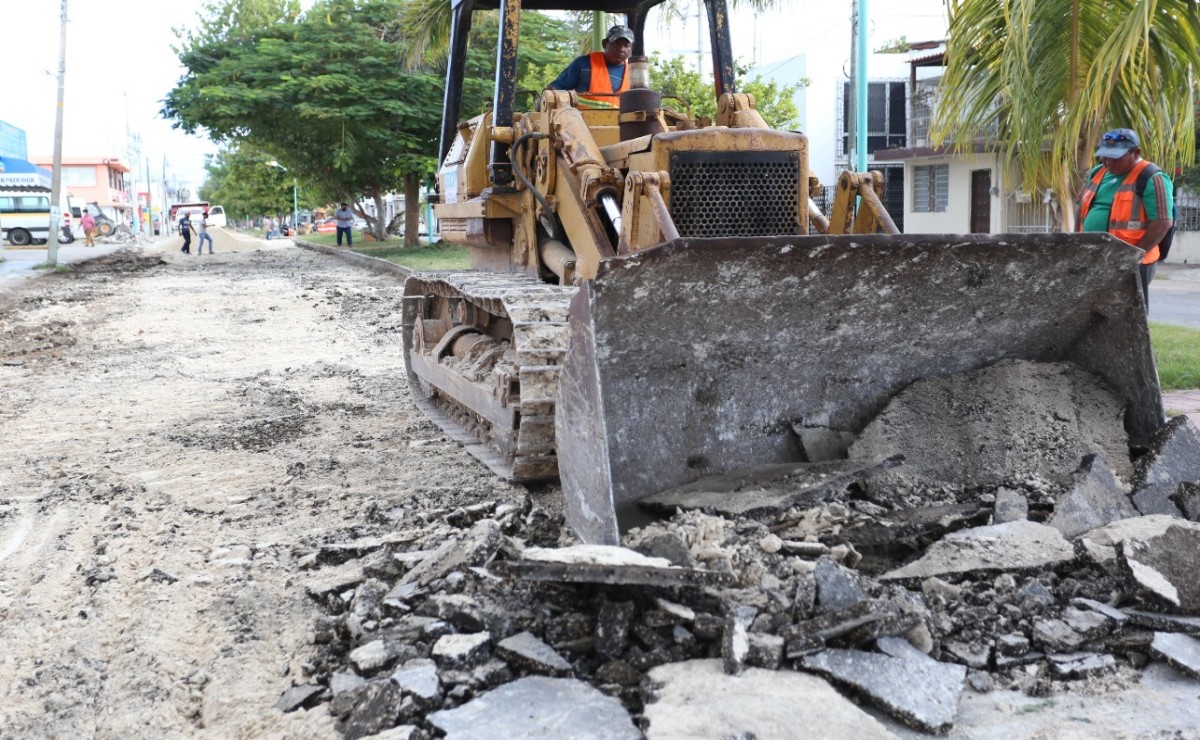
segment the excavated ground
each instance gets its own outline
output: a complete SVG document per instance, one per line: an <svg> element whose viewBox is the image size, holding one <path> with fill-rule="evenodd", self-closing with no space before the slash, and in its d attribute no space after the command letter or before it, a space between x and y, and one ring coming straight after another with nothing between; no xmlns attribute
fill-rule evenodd
<svg viewBox="0 0 1200 740"><path fill-rule="evenodd" d="M519 545L551 546L571 542L561 524L559 489L513 487L498 481L411 407L400 348L400 282L316 254L218 233L216 256L186 257L162 248L125 252L74 270L4 287L0 294L0 736L336 737L370 708L356 704L356 668L377 686L392 667L363 668L349 653L388 634L389 661L428 657L430 645L450 624L488 619L571 642L569 631L642 598L635 591L500 583L477 563ZM1195 682L1170 689L1144 684L1131 666L1073 683L1025 670L989 677L974 671L953 736L1156 736L1163 710L1173 719L1164 736L1195 737ZM1020 630L1030 596L1104 598L1117 586L1102 572L1048 572L926 588L930 627L944 657L993 631ZM775 554L778 537L765 525L688 516L669 526L692 545L693 553L755 576L757 583L794 586L794 561ZM607 663L560 648L577 674L595 684L629 682L614 692L635 715L641 709L640 674L656 660L652 629L613 646L624 658ZM890 516L885 503L860 495L830 502L789 522L790 537L869 526ZM383 598L391 586L431 562L430 553L448 544L449 556L463 559L401 600ZM720 654L720 620L689 626L699 640L666 651L675 658ZM469 532L504 532L474 553L453 553L456 538L471 542ZM452 688L445 671L446 707L457 706L488 686ZM318 690L282 713L276 703L292 686ZM422 625L408 645L390 641L404 626ZM869 596L900 598L901 593L866 581ZM338 588L344 569L360 569L354 587ZM766 607L758 623L776 620L778 613Z"/></svg>

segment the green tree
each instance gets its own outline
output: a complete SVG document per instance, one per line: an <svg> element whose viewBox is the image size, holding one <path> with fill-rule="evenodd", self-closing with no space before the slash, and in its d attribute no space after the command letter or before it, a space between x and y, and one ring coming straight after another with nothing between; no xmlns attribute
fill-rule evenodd
<svg viewBox="0 0 1200 740"><path fill-rule="evenodd" d="M375 201L377 213L384 213L384 194L402 189L406 197L406 243L416 245L420 182L434 172L443 84L440 74L424 72L403 73L399 63L404 50L399 35L400 0L321 0L293 22L280 22L261 28L246 28L224 38L196 38L181 51L181 60L188 71L165 99L162 114L188 133L205 128L214 139L231 144L246 143L282 164L294 177L337 195L336 199L356 202L363 196ZM372 232L378 239L397 226L368 218ZM244 0L254 5L266 0Z"/></svg>
<svg viewBox="0 0 1200 740"><path fill-rule="evenodd" d="M1072 196L1093 160L1094 147L1103 131L1114 126L1138 130L1146 155L1168 170L1193 161L1195 148L1193 105L1197 72L1200 67L1200 8L1191 0L1109 0L1102 2L1067 0L949 0L950 24L946 70L938 90L938 105L931 137L936 145L951 139L959 150L969 150L977 139L994 137L1004 161L1018 168L1026 188L1053 186L1060 205L1064 230L1073 228Z"/></svg>
<svg viewBox="0 0 1200 740"><path fill-rule="evenodd" d="M211 203L224 205L228 216L237 219L251 218L256 216L290 214L293 207L293 176L272 163L275 157L246 143L225 147L206 161L207 180L200 190L201 199ZM337 193L319 192L313 193L310 186L299 190L297 199L300 210L308 210L315 204L322 204L337 197Z"/></svg>
<svg viewBox="0 0 1200 740"><path fill-rule="evenodd" d="M911 44L904 34L898 38L887 42L880 47L874 50L874 53L879 54L904 53L911 51Z"/></svg>
<svg viewBox="0 0 1200 740"><path fill-rule="evenodd" d="M684 101L694 117L715 118L717 103L712 85L704 81L698 72L690 68L682 57L676 56L664 58L656 54L651 57L650 77L652 86L664 95L664 105L675 106L679 100ZM782 85L773 81L766 81L757 76L748 81L743 81L739 88L743 92L754 95L757 109L771 128L786 129L797 127L799 114L794 102L794 94L808 83L806 79L791 85ZM736 70L740 76L745 73L745 69L740 67Z"/></svg>

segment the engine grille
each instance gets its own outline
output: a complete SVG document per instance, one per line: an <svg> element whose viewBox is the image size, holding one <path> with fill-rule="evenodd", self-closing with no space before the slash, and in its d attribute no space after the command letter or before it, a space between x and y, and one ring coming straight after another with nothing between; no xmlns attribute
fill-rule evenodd
<svg viewBox="0 0 1200 740"><path fill-rule="evenodd" d="M681 237L701 237L793 235L800 233L800 155L797 151L738 152L681 151L670 154L670 212Z"/></svg>

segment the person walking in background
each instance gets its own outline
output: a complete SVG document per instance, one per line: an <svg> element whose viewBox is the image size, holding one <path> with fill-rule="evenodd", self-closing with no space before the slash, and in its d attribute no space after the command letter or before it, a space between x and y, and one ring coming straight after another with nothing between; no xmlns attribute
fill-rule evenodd
<svg viewBox="0 0 1200 740"><path fill-rule="evenodd" d="M336 222L337 246L342 246L343 233L346 236L346 247L352 247L352 233L354 221L354 214L348 207L348 203L341 203L339 208L334 215Z"/></svg>
<svg viewBox="0 0 1200 740"><path fill-rule="evenodd" d="M183 237L183 244L180 252L190 255L191 234L193 230L189 214L185 211L179 221L179 230Z"/></svg>
<svg viewBox="0 0 1200 740"><path fill-rule="evenodd" d="M1147 313L1149 302L1149 286L1155 274L1160 256L1170 245L1169 235L1173 226L1173 183L1157 166L1141 157L1139 136L1132 129L1116 129L1104 134L1096 155L1101 161L1088 175L1088 182L1078 200L1079 207L1078 230L1092 232L1104 231L1145 252L1140 267L1143 296Z"/></svg>
<svg viewBox="0 0 1200 740"><path fill-rule="evenodd" d="M198 230L198 242L197 255L203 254L204 249L204 245L207 240L209 247L209 255L213 254L213 240L211 235L208 230L208 213L203 211Z"/></svg>
<svg viewBox="0 0 1200 740"><path fill-rule="evenodd" d="M84 230L85 236L85 246L95 246L94 240L96 223L94 218L90 212L85 211L80 220L80 227Z"/></svg>

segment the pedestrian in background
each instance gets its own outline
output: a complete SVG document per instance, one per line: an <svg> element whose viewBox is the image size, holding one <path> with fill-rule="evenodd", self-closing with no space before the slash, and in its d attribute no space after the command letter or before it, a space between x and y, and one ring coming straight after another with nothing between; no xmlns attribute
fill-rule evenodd
<svg viewBox="0 0 1200 740"><path fill-rule="evenodd" d="M208 230L208 214L206 210L202 215L198 230L198 244L197 255L203 254L204 249L204 245L207 240L209 247L209 255L213 254L213 240L211 235Z"/></svg>
<svg viewBox="0 0 1200 740"><path fill-rule="evenodd" d="M354 221L354 214L348 207L348 203L341 203L339 209L335 212L334 216L336 220L337 246L342 246L343 233L346 236L346 247L352 247L352 233Z"/></svg>
<svg viewBox="0 0 1200 740"><path fill-rule="evenodd" d="M189 214L185 211L179 221L179 230L183 237L183 244L180 252L186 254L190 254L191 235L193 229Z"/></svg>
<svg viewBox="0 0 1200 740"><path fill-rule="evenodd" d="M95 220L91 213L85 211L80 221L80 227L84 230L85 236L85 246L95 246L94 235L95 237Z"/></svg>
<svg viewBox="0 0 1200 740"><path fill-rule="evenodd" d="M1116 129L1104 134L1096 155L1101 161L1089 174L1087 184L1079 197L1078 230L1092 232L1104 231L1145 252L1140 267L1143 296L1147 313L1149 302L1149 286L1154 276L1161 253L1171 245L1168 236L1173 226L1173 183L1157 166L1141 157L1139 136L1132 129Z"/></svg>

